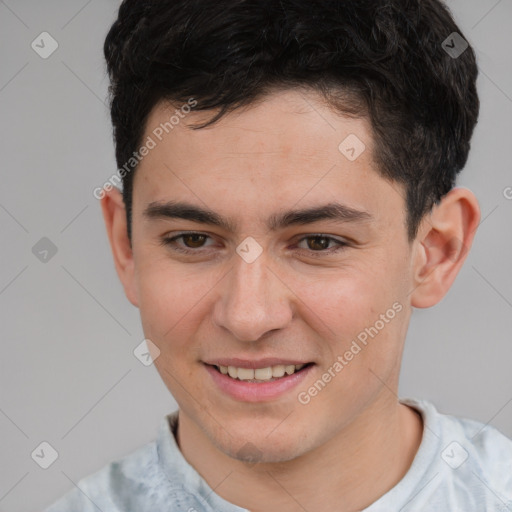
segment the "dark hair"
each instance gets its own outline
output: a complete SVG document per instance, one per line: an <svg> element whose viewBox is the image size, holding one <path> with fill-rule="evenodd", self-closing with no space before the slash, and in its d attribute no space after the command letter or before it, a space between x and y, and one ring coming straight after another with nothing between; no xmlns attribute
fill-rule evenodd
<svg viewBox="0 0 512 512"><path fill-rule="evenodd" d="M319 91L334 110L344 114L369 118L374 136L374 157L381 175L405 186L409 240L415 237L420 220L454 185L457 174L465 166L470 146L470 139L478 117L479 103L476 87L477 69L475 55L470 45L459 56L449 54L443 42L450 48L466 44L447 7L438 0L124 0L105 40L104 50L110 82L109 92L117 163L121 169L141 144L149 114L160 101L184 104L193 97L197 103L193 110L212 110L213 117L199 128L215 122L228 112L261 98L273 89L305 87ZM135 167L123 175L123 198L127 211L128 235L131 241L132 190Z"/></svg>

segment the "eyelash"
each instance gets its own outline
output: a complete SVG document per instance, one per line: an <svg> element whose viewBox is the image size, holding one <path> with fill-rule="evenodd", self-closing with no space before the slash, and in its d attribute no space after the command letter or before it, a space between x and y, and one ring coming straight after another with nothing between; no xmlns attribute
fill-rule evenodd
<svg viewBox="0 0 512 512"><path fill-rule="evenodd" d="M309 249L299 249L300 252L307 252L309 256L318 257L322 257L336 253L342 250L349 245L348 243L330 236L324 235L320 233L315 233L302 238L296 243L298 243L311 238L323 238L335 242L339 246L329 249L316 251ZM201 248L193 249L187 249L176 245L176 240L188 235L199 235L211 238L210 236L200 232L183 232L172 237L163 237L160 244L171 247L171 249L184 254L197 254L205 250Z"/></svg>

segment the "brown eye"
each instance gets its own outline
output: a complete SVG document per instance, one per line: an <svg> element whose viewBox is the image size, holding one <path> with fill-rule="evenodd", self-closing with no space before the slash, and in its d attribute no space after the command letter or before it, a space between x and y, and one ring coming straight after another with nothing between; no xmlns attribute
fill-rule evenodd
<svg viewBox="0 0 512 512"><path fill-rule="evenodd" d="M313 234L302 238L299 242L298 247L301 253L307 256L318 257L333 255L338 252L343 250L349 245L346 241L322 234Z"/></svg>
<svg viewBox="0 0 512 512"><path fill-rule="evenodd" d="M163 237L161 240L161 245L168 246L176 251L192 255L201 253L207 250L210 244L205 244L211 237L206 234L194 232L187 232L189 233L184 233L171 237Z"/></svg>
<svg viewBox="0 0 512 512"><path fill-rule="evenodd" d="M314 237L309 237L307 238L308 242L307 241L308 248L315 251L327 249L332 239L328 237L320 236L312 236Z"/></svg>
<svg viewBox="0 0 512 512"><path fill-rule="evenodd" d="M193 233L191 234L185 234L180 236L182 237L184 244L188 247L193 248L197 248L202 247L202 246L208 236L205 235Z"/></svg>

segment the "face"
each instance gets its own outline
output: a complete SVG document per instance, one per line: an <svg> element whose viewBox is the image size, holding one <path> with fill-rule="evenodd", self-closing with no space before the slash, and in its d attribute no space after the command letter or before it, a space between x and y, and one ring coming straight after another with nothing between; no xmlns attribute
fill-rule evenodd
<svg viewBox="0 0 512 512"><path fill-rule="evenodd" d="M161 351L154 364L179 406L181 415L195 423L219 451L241 460L256 450L262 463L291 460L327 441L367 411L382 409L397 399L389 389L396 389L404 340L410 314L412 247L407 238L403 189L381 177L372 158L373 142L368 120L346 118L330 110L314 92L280 91L245 109L234 111L209 128L194 130L187 127L211 117L203 112L189 112L159 141L154 135L155 128L169 120L176 108L159 104L148 119L144 141L149 135L158 143L141 162L134 178L133 211L133 303L139 307L145 334ZM220 373L213 364L246 368L239 374L247 376L247 368L277 366L276 374L283 373L278 364L308 364L299 372L266 383L242 382ZM213 215L200 217L196 209L209 210ZM188 208L169 208L185 202ZM264 371L253 374L263 378Z"/></svg>

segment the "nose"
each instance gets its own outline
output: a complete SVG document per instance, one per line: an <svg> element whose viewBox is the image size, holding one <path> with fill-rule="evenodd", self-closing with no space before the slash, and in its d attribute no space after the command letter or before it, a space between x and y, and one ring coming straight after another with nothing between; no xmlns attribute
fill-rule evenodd
<svg viewBox="0 0 512 512"><path fill-rule="evenodd" d="M276 271L270 268L270 262L264 251L255 261L248 263L236 255L234 259L234 267L222 281L223 283L219 298L214 307L214 322L219 326L227 330L240 341L256 341L271 331L283 329L290 324L293 315L291 293L278 276Z"/></svg>

